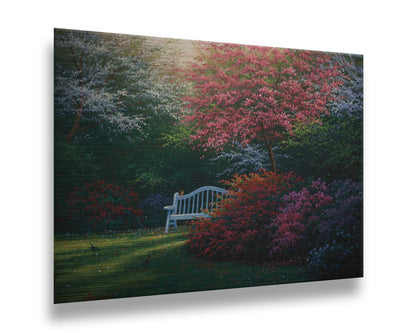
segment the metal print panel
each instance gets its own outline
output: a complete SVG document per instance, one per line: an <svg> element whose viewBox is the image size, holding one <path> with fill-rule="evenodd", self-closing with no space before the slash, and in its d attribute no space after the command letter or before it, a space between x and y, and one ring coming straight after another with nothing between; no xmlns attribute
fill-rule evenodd
<svg viewBox="0 0 416 333"><path fill-rule="evenodd" d="M54 45L55 203L54 246L54 301L59 303L279 284L319 280L362 277L363 270L363 56L357 55L114 34L55 29Z"/></svg>

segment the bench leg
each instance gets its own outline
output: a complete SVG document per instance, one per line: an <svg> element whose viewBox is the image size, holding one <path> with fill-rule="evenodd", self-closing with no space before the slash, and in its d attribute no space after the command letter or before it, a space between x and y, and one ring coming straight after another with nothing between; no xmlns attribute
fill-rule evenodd
<svg viewBox="0 0 416 333"><path fill-rule="evenodd" d="M165 229L165 233L168 233L169 232L170 220L170 216L171 212L169 209L167 216L166 226Z"/></svg>

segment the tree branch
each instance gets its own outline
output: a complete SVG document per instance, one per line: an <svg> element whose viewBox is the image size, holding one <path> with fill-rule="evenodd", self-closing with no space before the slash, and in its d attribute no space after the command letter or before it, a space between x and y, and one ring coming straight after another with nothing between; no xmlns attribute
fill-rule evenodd
<svg viewBox="0 0 416 333"><path fill-rule="evenodd" d="M99 91L104 88L104 87L109 81L115 77L115 74L126 68L126 66L121 66L116 69L110 74L107 77L104 82L101 86L97 87L97 91Z"/></svg>
<svg viewBox="0 0 416 333"><path fill-rule="evenodd" d="M84 130L96 127L103 123L104 123L105 120L101 120L101 121L92 125L87 126L83 127L79 127L78 130Z"/></svg>

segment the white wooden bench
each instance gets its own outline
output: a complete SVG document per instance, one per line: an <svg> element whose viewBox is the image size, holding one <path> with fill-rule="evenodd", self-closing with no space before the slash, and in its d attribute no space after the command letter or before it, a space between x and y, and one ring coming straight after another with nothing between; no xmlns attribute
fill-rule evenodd
<svg viewBox="0 0 416 333"><path fill-rule="evenodd" d="M180 196L178 192L176 192L173 197L173 205L164 207L164 210L167 210L167 216L165 233L168 233L171 226L177 228L177 220L189 220L201 217L209 217L207 211L211 212L214 207L223 196L227 196L228 191L218 187L212 186L204 186L188 194Z"/></svg>

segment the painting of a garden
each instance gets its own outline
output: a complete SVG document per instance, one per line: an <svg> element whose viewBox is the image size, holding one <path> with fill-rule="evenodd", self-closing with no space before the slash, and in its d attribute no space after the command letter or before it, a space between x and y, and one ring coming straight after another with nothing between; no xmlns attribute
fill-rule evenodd
<svg viewBox="0 0 416 333"><path fill-rule="evenodd" d="M54 301L60 303L153 295L359 277L363 277L363 59L361 55L115 34L59 29L55 29L54 38Z"/></svg>

